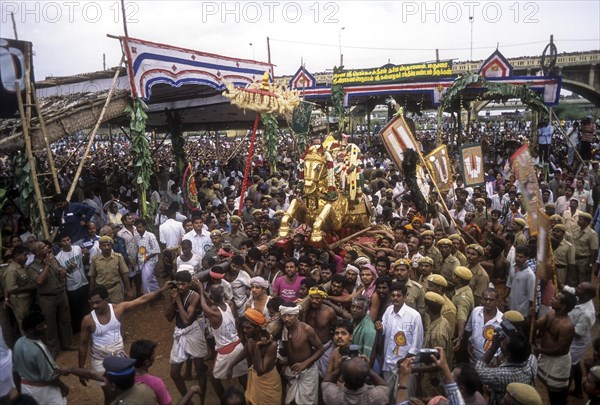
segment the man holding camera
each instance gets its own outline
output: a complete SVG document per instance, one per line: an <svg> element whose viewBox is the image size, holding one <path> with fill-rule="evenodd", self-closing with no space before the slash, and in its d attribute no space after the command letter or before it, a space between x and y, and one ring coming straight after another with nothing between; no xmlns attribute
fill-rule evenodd
<svg viewBox="0 0 600 405"><path fill-rule="evenodd" d="M372 370L369 365L369 359L363 355L355 357L343 357L339 366L332 372L328 374L321 385L324 405L354 404L358 405L363 404L386 404L389 400L389 389L385 380ZM344 383L342 387L338 386L337 382L340 378L342 375ZM366 385L367 376L375 385Z"/></svg>
<svg viewBox="0 0 600 405"><path fill-rule="evenodd" d="M537 371L537 361L534 355L531 354L531 350L527 336L518 330L508 321L502 321L501 326L502 333L498 330L494 333L490 347L485 353L481 359L475 362L475 368L483 384L487 385L491 392L491 403L500 405L506 393L506 387L513 382L518 382L526 384L533 385ZM491 362L500 347L501 347L506 360L497 367L490 367Z"/></svg>

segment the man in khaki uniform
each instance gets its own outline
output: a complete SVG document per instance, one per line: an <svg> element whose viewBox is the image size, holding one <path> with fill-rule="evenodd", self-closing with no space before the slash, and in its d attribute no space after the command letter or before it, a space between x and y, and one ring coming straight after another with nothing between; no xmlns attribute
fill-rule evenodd
<svg viewBox="0 0 600 405"><path fill-rule="evenodd" d="M425 256L418 259L418 263L419 267L418 266L419 275L418 282L423 288L426 292L428 289L428 283L427 279L432 272L433 266L433 260L429 257Z"/></svg>
<svg viewBox="0 0 600 405"><path fill-rule="evenodd" d="M481 261L484 255L484 250L479 244L472 244L467 246L466 253L468 263L468 267L471 271L473 276L469 284L473 293L475 306L480 306L483 292L489 287L489 283L490 281L489 276L485 270L480 264Z"/></svg>
<svg viewBox="0 0 600 405"><path fill-rule="evenodd" d="M469 285L473 275L471 271L466 267L462 266L458 266L454 271L453 282L456 287L454 296L452 297L452 301L455 305L457 309L457 338L455 341L455 350L458 350L463 336L466 323L470 314L474 307L474 299L472 291Z"/></svg>
<svg viewBox="0 0 600 405"><path fill-rule="evenodd" d="M559 224L553 226L552 231L552 237L558 241L558 246L553 251L554 258L556 269L559 286L560 291L565 284L567 279L567 274L573 274L577 271L575 259L575 248L573 244L566 240L565 236L567 229L565 225Z"/></svg>
<svg viewBox="0 0 600 405"><path fill-rule="evenodd" d="M433 266L433 272L439 275L442 260L442 256L438 249L434 245L434 239L435 235L433 231L429 230L421 232L421 246L419 252L422 256L426 256L432 258L434 263Z"/></svg>
<svg viewBox="0 0 600 405"><path fill-rule="evenodd" d="M464 245L464 240L460 235L456 234L448 235L448 239L452 241L452 249L451 253L459 262L461 266L466 266L467 264L466 256L461 251Z"/></svg>
<svg viewBox="0 0 600 405"><path fill-rule="evenodd" d="M550 222L552 227L556 225L564 225L564 221L562 217L559 215L554 215L550 216ZM567 227L565 226L566 231L565 232L564 239L572 244L573 244L573 237L571 233L569 232Z"/></svg>
<svg viewBox="0 0 600 405"><path fill-rule="evenodd" d="M489 218L488 211L486 207L486 200L483 198L477 198L475 201L475 206L474 217L473 221L480 229L483 233L488 223Z"/></svg>
<svg viewBox="0 0 600 405"><path fill-rule="evenodd" d="M425 332L423 348L443 347L445 353L452 353L453 349L452 340L452 330L447 320L440 314L445 301L441 295L433 292L427 292L425 295L425 304L430 322ZM417 395L420 397L429 398L443 394L440 382L441 380L439 372L429 372L419 373L419 368L414 366L412 371L420 374L417 377ZM450 368L451 364L451 359L447 358Z"/></svg>
<svg viewBox="0 0 600 405"><path fill-rule="evenodd" d="M10 305L17 322L22 335L26 334L22 327L22 319L29 313L33 300L33 294L36 289L36 286L29 276L24 266L27 260L28 252L26 247L18 246L13 249L13 260L9 265L5 271L5 299Z"/></svg>
<svg viewBox="0 0 600 405"><path fill-rule="evenodd" d="M446 279L440 275L433 274L429 276L428 281L429 288L428 291L434 292L440 295L444 298L444 304L441 311L441 315L448 321L452 331L452 335L454 338L455 333L454 333L456 325L457 309L453 302L448 297L444 292L448 285Z"/></svg>
<svg viewBox="0 0 600 405"><path fill-rule="evenodd" d="M437 246L442 256L442 262L440 270L440 274L445 278L447 282L451 282L453 273L455 268L461 264L458 259L452 255L453 244L452 240L446 238L442 238L437 242Z"/></svg>
<svg viewBox="0 0 600 405"><path fill-rule="evenodd" d="M241 217L233 214L230 218L230 224L231 232L224 232L222 235L223 242L232 246L238 251L242 242L248 239L248 237L245 233L240 230L240 228L242 221Z"/></svg>
<svg viewBox="0 0 600 405"><path fill-rule="evenodd" d="M66 270L60 266L47 245L43 242L34 242L35 259L27 268L27 273L37 286L37 301L46 320L45 341L53 357L57 356L61 349L66 350L73 350L72 343L72 335L70 311L68 299L65 287Z"/></svg>
<svg viewBox="0 0 600 405"><path fill-rule="evenodd" d="M512 229L515 235L515 240L513 245L515 249L519 247L528 247L528 240L524 233L524 229L526 228L527 224L526 220L522 218L514 218L512 225Z"/></svg>
<svg viewBox="0 0 600 405"><path fill-rule="evenodd" d="M568 284L572 286L577 285L582 282L591 282L591 269L595 259L596 259L598 248L598 236L596 232L589 227L592 217L589 213L579 213L578 225L580 230L574 234L575 257L577 272L573 272L571 281L567 280Z"/></svg>
<svg viewBox="0 0 600 405"><path fill-rule="evenodd" d="M407 305L419 312L421 316L424 325L425 327L426 321L425 316L426 312L424 300L425 291L421 285L409 278L411 262L409 259L399 259L393 264L397 275L396 281L406 284L407 292L404 300Z"/></svg>
<svg viewBox="0 0 600 405"><path fill-rule="evenodd" d="M105 287L109 294L109 302L115 304L121 303L124 299L124 294L129 299L133 299L133 292L130 287L128 272L128 268L122 255L112 250L113 240L108 236L102 236L99 240L101 254L94 256L91 262L89 274L90 290L94 289L96 285L101 285ZM125 290L124 292L121 286L121 282L123 283Z"/></svg>

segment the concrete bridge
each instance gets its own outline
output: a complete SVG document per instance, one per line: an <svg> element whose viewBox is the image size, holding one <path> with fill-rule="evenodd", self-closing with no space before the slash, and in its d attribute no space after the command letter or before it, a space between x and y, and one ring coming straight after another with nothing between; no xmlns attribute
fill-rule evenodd
<svg viewBox="0 0 600 405"><path fill-rule="evenodd" d="M600 108L600 51L589 51L573 53L558 54L556 64L559 73L562 77L562 88L566 89L587 99L596 106ZM541 56L533 56L529 57L507 58L513 67L513 76L526 76L537 75L541 70ZM474 62L455 62L453 66L453 73L460 74L470 71L477 71L483 61L478 61Z"/></svg>

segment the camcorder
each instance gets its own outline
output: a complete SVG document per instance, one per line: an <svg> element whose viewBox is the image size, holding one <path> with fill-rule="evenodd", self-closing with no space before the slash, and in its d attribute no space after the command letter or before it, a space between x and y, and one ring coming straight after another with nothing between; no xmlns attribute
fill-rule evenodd
<svg viewBox="0 0 600 405"><path fill-rule="evenodd" d="M438 350L434 349L427 348L425 349L420 349L415 356L414 361L415 363L429 364L433 363L433 359L431 358L432 354L438 361L440 357Z"/></svg>
<svg viewBox="0 0 600 405"><path fill-rule="evenodd" d="M346 350L342 351L339 353L343 356L353 357L357 357L360 353L361 346L359 345L351 344Z"/></svg>
<svg viewBox="0 0 600 405"><path fill-rule="evenodd" d="M502 340L507 336L517 331L515 327L511 322L507 320L503 320L500 324L500 326L495 328L495 335L497 335L500 340Z"/></svg>

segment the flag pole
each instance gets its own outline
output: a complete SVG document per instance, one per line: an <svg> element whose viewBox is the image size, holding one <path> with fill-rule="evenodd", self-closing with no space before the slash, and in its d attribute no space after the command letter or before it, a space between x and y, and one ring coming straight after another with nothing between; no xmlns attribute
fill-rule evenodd
<svg viewBox="0 0 600 405"><path fill-rule="evenodd" d="M430 167L428 163L424 158L420 150L419 143L418 145L414 135L408 126L403 116L399 113L399 117L402 121L404 125L411 137L416 147L416 151L422 163L423 163L428 174L440 199L443 206L451 221L453 226L457 229L457 225L453 217L451 216L448 208L444 198L441 193L435 181Z"/></svg>

